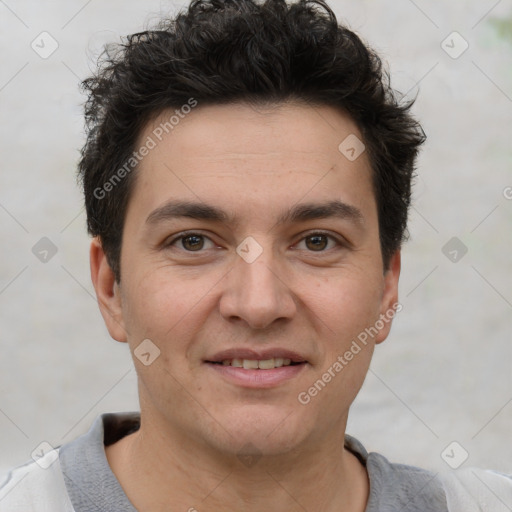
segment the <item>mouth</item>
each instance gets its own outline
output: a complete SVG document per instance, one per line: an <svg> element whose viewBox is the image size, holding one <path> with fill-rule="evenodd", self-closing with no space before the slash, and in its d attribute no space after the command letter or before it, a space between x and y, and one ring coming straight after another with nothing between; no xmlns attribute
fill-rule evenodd
<svg viewBox="0 0 512 512"><path fill-rule="evenodd" d="M219 353L210 359L204 361L208 367L214 370L215 374L231 384L247 388L266 388L275 387L298 376L309 364L307 360L300 355L289 351L276 349L258 353L246 350L230 350Z"/></svg>
<svg viewBox="0 0 512 512"><path fill-rule="evenodd" d="M226 359L220 362L214 361L205 361L208 363L234 367L238 368L242 368L246 370L270 370L286 366L292 366L304 364L307 362L305 361L293 361L289 358L283 358L277 357L263 360L253 359L242 359L240 358Z"/></svg>

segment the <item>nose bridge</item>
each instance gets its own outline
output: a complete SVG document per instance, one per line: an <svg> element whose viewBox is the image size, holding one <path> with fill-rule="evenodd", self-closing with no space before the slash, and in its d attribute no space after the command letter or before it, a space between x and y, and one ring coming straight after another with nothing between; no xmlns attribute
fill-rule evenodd
<svg viewBox="0 0 512 512"><path fill-rule="evenodd" d="M221 301L221 313L226 317L238 317L244 320L253 328L265 328L278 318L291 318L295 310L295 304L291 291L279 273L281 266L277 260L270 244L261 245L253 240L246 240L237 247L237 252L240 257L236 260L234 267L228 275L228 284Z"/></svg>

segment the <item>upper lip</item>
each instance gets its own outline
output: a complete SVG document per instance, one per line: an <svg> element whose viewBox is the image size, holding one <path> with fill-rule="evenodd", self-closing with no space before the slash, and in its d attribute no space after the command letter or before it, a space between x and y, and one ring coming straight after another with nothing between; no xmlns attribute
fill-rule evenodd
<svg viewBox="0 0 512 512"><path fill-rule="evenodd" d="M218 352L214 355L206 359L207 362L221 362L225 360L239 359L256 360L268 360L274 358L285 358L289 359L293 362L306 362L306 359L298 353L282 348L268 348L264 350L260 350L236 348L232 348Z"/></svg>

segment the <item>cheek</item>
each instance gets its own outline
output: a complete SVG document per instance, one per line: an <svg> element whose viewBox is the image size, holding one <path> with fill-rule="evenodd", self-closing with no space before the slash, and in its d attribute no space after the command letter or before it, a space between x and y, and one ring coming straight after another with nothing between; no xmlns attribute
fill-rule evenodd
<svg viewBox="0 0 512 512"><path fill-rule="evenodd" d="M365 330L374 324L379 317L380 295L380 283L377 273L365 275L354 273L349 278L347 274L337 280L330 279L323 287L314 287L316 294L309 293L310 307L314 309L319 339L323 352L318 359L319 363L307 386L301 389L303 400L308 400L307 410L311 412L313 417L324 415L326 410L333 411L332 417L325 423L325 428L336 427L341 416L345 414L361 388L368 371L375 344Z"/></svg>
<svg viewBox="0 0 512 512"><path fill-rule="evenodd" d="M340 270L340 275L337 280L333 275L325 282L316 286L313 292L309 291L309 303L314 312L325 324L330 329L337 339L346 342L348 338L356 336L367 327L372 324L379 318L383 281L383 275L366 270L366 272L355 271L351 272Z"/></svg>
<svg viewBox="0 0 512 512"><path fill-rule="evenodd" d="M129 327L129 331L132 337L143 336L159 340L167 333L171 331L175 325L179 325L179 320L184 317L193 306L193 299L181 283L177 279L172 280L162 272L152 271L139 277L133 276L127 280L125 298L123 305L123 313L125 317L125 322Z"/></svg>
<svg viewBox="0 0 512 512"><path fill-rule="evenodd" d="M159 267L130 279L125 294L127 299L123 306L123 312L130 336L128 340L133 350L142 339L148 338L156 344L161 352L161 363L184 368L183 364L197 337L197 333L200 329L212 305L207 295L214 293L212 289L218 278L209 279L205 275L184 279L167 267Z"/></svg>

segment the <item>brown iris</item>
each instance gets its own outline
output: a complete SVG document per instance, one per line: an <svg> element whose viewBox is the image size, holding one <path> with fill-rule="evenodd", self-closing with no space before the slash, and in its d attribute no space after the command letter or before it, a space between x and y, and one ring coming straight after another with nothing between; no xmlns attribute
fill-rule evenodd
<svg viewBox="0 0 512 512"><path fill-rule="evenodd" d="M188 250L194 251L202 249L204 245L204 239L202 236L198 235L189 235L182 238L182 243L184 248ZM189 244L188 241L192 241Z"/></svg>
<svg viewBox="0 0 512 512"><path fill-rule="evenodd" d="M313 235L306 237L306 244L309 249L313 249L315 251L325 249L326 246L328 242L327 239L326 235L318 234L317 235ZM313 241L313 245L308 243L309 241Z"/></svg>

